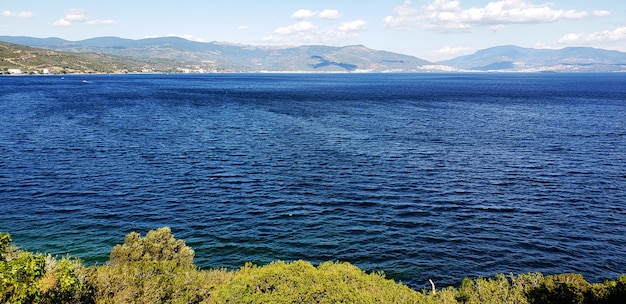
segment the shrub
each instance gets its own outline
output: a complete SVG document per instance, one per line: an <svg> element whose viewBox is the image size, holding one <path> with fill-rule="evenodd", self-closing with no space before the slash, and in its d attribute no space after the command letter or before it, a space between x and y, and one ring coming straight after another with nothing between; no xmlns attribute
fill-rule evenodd
<svg viewBox="0 0 626 304"><path fill-rule="evenodd" d="M95 266L90 278L90 282L94 289L94 301L98 303L197 303L210 301L212 291L219 285L223 284L232 278L234 274L223 270L212 270L202 271L196 268L193 263L194 251L181 240L176 240L171 233L170 228L166 227L155 230L149 231L144 239L136 231L127 235L124 244L115 246L111 251L109 265Z"/></svg>
<svg viewBox="0 0 626 304"><path fill-rule="evenodd" d="M582 275L578 274L564 274L560 275L556 275L546 276L542 283L538 287L531 289L528 293L528 298L530 303L543 303L548 304L555 303L585 303L585 295L588 293L591 286L588 282L584 280Z"/></svg>
<svg viewBox="0 0 626 304"><path fill-rule="evenodd" d="M525 282L521 277L516 278L512 275L508 278L503 274L499 274L494 278L478 278L474 280L465 278L462 283L455 298L460 303L508 303L527 303L524 290Z"/></svg>
<svg viewBox="0 0 626 304"><path fill-rule="evenodd" d="M5 261L5 259L9 249L9 247L12 241L10 235L4 233L0 233L0 261Z"/></svg>
<svg viewBox="0 0 626 304"><path fill-rule="evenodd" d="M212 291L219 285L231 279L234 273L223 270L215 270L201 271L193 267L182 267L171 261L137 261L113 266L98 266L92 274L90 280L95 289L94 296L94 301L101 304L108 303L197 303L210 301Z"/></svg>
<svg viewBox="0 0 626 304"><path fill-rule="evenodd" d="M172 261L178 266L193 266L194 251L190 247L186 246L184 240L176 240L172 234L170 227L164 227L156 230L152 230L148 232L145 238L141 238L140 233L132 232L126 236L124 244L115 246L110 253L109 263L115 265L137 261Z"/></svg>
<svg viewBox="0 0 626 304"><path fill-rule="evenodd" d="M258 267L248 263L238 271L232 280L218 289L216 293L216 302L223 303L416 303L422 298L421 294L412 290L406 286L384 278L384 274L378 273L368 274L353 265L346 263L325 262L315 268L311 263L299 260L289 263L278 261L262 267Z"/></svg>
<svg viewBox="0 0 626 304"><path fill-rule="evenodd" d="M626 298L626 275L622 274L615 282L614 280L615 283L611 286L609 294L605 299L606 299L606 303L618 303L618 300L619 301L623 302Z"/></svg>
<svg viewBox="0 0 626 304"><path fill-rule="evenodd" d="M0 261L0 303L89 303L89 290L84 276L85 270L84 266L78 261L67 258L58 261L51 256L45 256L19 250L12 245L10 236L6 234L0 234L0 250L2 254Z"/></svg>
<svg viewBox="0 0 626 304"><path fill-rule="evenodd" d="M14 258L0 263L0 302L5 303L34 303L39 300L40 289L39 279L43 278L45 264L45 260L43 256L39 255L34 255L28 252L20 252Z"/></svg>
<svg viewBox="0 0 626 304"><path fill-rule="evenodd" d="M349 263L326 262L316 266L304 261L285 262L279 261L260 267L248 263L237 271L215 270L201 270L193 265L193 250L185 245L184 241L174 239L170 229L166 227L148 232L145 238L134 232L127 235L124 243L113 248L110 255L111 261L105 265L86 267L80 261L66 257L59 259L54 257L22 251L12 245L10 235L0 233L0 303L247 303L435 303L439 304L472 303L509 303L513 304L558 303L622 304L626 298L626 275L600 284L590 284L579 274L543 275L539 273L532 273L508 276L500 274L492 278L465 279L459 288L447 287L437 291L417 292L404 285L385 278L384 273L368 273Z"/></svg>
<svg viewBox="0 0 626 304"><path fill-rule="evenodd" d="M88 282L88 269L82 264L80 260L70 259L68 256L59 260L49 255L45 259L46 263L45 266L46 270L45 274L40 280L41 295L42 303L92 303L92 289Z"/></svg>
<svg viewBox="0 0 626 304"><path fill-rule="evenodd" d="M588 295L589 303L608 304L623 304L626 300L626 275L622 274L617 280L613 281L606 281L602 284L592 284L590 291Z"/></svg>

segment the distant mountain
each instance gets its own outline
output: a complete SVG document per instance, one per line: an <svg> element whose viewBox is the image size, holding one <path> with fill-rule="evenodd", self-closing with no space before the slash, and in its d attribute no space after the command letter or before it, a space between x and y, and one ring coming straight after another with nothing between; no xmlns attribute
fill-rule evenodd
<svg viewBox="0 0 626 304"><path fill-rule="evenodd" d="M100 37L77 41L70 41L58 38L41 38L10 36L0 36L0 41L61 52L88 54L94 60L99 61L93 56L101 56L102 64L98 69L84 68L85 72L111 70L132 72L136 71L153 72L307 72L376 72L468 71L538 72L553 71L586 72L626 71L626 53L586 47L571 47L558 50L525 48L511 45L494 47L478 51L473 54L459 57L449 60L433 63L411 56L371 49L361 45L339 47L318 45L311 45L288 47L257 46L233 44L221 42L196 42L177 37L146 38L137 40L114 37Z"/></svg>
<svg viewBox="0 0 626 304"><path fill-rule="evenodd" d="M143 60L166 60L178 63L180 71L221 71L244 72L275 71L305 71L309 72L320 71L330 72L335 71L353 72L358 71L378 72L393 71L404 72L422 70L433 63L411 56L370 49L361 45L338 47L315 45L291 47L274 47L243 45L215 42L208 43L191 41L176 37L151 38L136 40L113 37L101 37L78 41L69 41L58 38L41 38L6 36L0 36L1 41L59 51L103 54L128 57Z"/></svg>
<svg viewBox="0 0 626 304"><path fill-rule="evenodd" d="M132 58L105 54L64 52L32 47L4 42L0 42L0 74L53 74L76 73L118 73L150 71L169 72L177 72L172 67L175 63L164 60L157 61Z"/></svg>
<svg viewBox="0 0 626 304"><path fill-rule="evenodd" d="M570 47L558 50L525 48L509 45L479 50L473 54L462 56L449 60L437 62L438 64L445 65L467 70L494 71L586 71L626 71L626 53L587 47Z"/></svg>

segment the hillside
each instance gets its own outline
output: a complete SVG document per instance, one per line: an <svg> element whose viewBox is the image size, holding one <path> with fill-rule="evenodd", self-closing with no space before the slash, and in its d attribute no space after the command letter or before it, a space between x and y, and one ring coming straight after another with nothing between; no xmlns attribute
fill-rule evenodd
<svg viewBox="0 0 626 304"><path fill-rule="evenodd" d="M292 46L262 46L244 45L221 42L196 42L177 37L146 38L137 40L114 37L100 37L77 41L70 41L59 38L39 38L15 36L0 36L3 51L0 72L7 73L8 69L18 68L28 73L41 72L45 69L52 73L105 73L138 72L198 73L213 72L409 72L442 71L449 72L466 71L535 72L607 72L626 71L626 53L586 47L571 47L558 50L525 48L511 45L494 47L480 50L472 54L434 63L416 57L380 50L374 50L361 45L339 47L318 45Z"/></svg>
<svg viewBox="0 0 626 304"><path fill-rule="evenodd" d="M164 60L145 60L104 54L88 53L71 53L31 47L15 44L0 41L0 74L6 74L11 73L18 74L53 74L76 73L119 73L149 71L153 71L172 72L176 71L172 62L168 62Z"/></svg>
<svg viewBox="0 0 626 304"><path fill-rule="evenodd" d="M103 37L77 41L69 41L57 38L39 38L2 36L1 41L58 51L78 53L92 53L105 55L122 56L139 60L162 60L178 63L179 67L184 67L184 71L195 72L209 71L250 72L276 71L287 72L352 72L356 71L379 72L396 71L403 72L420 70L424 66L432 63L412 56L370 49L362 45L338 47L316 45L289 47L277 47L242 45L217 42L208 43L191 41L176 37L151 38L135 40L112 37Z"/></svg>
<svg viewBox="0 0 626 304"><path fill-rule="evenodd" d="M524 71L528 72L545 71L593 72L626 71L626 53L587 47L571 47L557 50L525 48L510 45L508 46L501 46L480 50L472 54L458 57L453 59L438 62L438 64L452 66L460 69L486 71Z"/></svg>

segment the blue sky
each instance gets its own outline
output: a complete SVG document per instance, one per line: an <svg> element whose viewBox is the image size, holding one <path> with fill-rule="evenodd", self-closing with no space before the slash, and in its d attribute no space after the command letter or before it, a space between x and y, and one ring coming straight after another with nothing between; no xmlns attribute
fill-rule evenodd
<svg viewBox="0 0 626 304"><path fill-rule="evenodd" d="M316 0L284 0L276 1L240 0L206 1L184 0L173 1L157 0L104 0L100 1L58 0L0 0L0 35L46 37L57 37L69 40L78 40L102 36L114 36L133 39L150 37L177 36L204 42L219 41L242 44L261 45L289 45L322 44L339 46L361 44L371 48L397 52L435 61L466 54L488 47L512 44L524 47L547 48L561 48L569 46L587 46L626 51L626 6L622 0L471 0Z"/></svg>

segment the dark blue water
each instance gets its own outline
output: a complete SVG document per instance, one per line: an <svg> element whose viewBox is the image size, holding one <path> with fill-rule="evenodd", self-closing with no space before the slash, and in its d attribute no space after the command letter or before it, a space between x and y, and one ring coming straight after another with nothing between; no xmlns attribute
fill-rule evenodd
<svg viewBox="0 0 626 304"><path fill-rule="evenodd" d="M440 74L238 75L185 76L151 75L0 77L0 231L11 233L15 243L28 250L81 257L86 263L106 262L109 251L131 231L142 232L168 225L195 250L198 266L238 268L248 260L262 265L274 260L349 261L366 270L383 270L391 277L421 289L430 277L440 286L457 284L465 277L537 271L548 273L579 272L592 282L626 273L626 74Z"/></svg>

